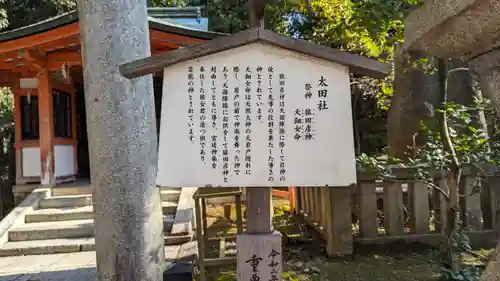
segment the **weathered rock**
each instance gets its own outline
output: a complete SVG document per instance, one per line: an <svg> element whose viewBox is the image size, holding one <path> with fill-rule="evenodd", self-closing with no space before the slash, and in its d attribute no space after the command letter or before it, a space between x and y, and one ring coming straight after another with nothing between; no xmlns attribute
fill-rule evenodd
<svg viewBox="0 0 500 281"><path fill-rule="evenodd" d="M499 15L500 7L500 1L496 0L429 0L424 3L422 7L412 12L405 20L405 49L424 51L432 55L444 58L458 58L464 56L469 57L486 52L499 43L500 33L500 19Z"/></svg>

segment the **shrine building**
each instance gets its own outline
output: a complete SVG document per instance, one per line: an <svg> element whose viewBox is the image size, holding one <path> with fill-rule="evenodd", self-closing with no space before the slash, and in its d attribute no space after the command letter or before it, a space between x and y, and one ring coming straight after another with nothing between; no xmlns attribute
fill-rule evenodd
<svg viewBox="0 0 500 281"><path fill-rule="evenodd" d="M10 87L14 96L16 171L16 185L38 183L48 186L74 181L78 178L89 182L90 174L85 105L80 36L80 29L77 12L73 11L23 28L0 33L0 87ZM152 55L207 41L223 34L208 32L207 18L202 16L200 7L188 8L148 8L151 49ZM159 129L163 72L154 75L154 92L156 108L157 124Z"/></svg>

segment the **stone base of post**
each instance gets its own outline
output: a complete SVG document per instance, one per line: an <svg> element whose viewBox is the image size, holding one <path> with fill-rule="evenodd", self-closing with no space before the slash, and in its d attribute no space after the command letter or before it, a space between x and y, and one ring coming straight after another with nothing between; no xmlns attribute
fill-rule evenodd
<svg viewBox="0 0 500 281"><path fill-rule="evenodd" d="M237 256L237 281L256 281L260 280L273 281L282 281L282 234L276 231L274 233L264 234L241 234L237 236L237 247L238 251Z"/></svg>

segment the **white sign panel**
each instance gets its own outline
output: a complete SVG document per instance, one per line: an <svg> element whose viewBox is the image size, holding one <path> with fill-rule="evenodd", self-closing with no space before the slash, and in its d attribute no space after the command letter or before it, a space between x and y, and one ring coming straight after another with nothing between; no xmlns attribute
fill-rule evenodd
<svg viewBox="0 0 500 281"><path fill-rule="evenodd" d="M164 77L157 184L161 186L179 187L186 186L244 186L248 187L277 186L347 186L356 182L356 176L349 74L347 67L260 43L249 45L177 64L164 70Z"/></svg>

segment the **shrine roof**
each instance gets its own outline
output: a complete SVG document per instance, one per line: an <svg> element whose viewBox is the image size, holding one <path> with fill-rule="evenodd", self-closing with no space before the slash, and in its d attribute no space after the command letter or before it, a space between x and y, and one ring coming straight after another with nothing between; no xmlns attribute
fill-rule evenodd
<svg viewBox="0 0 500 281"><path fill-rule="evenodd" d="M193 13L187 13L186 8L148 8L148 15L149 25L151 29L189 37L208 40L221 35L221 33L199 30L182 26L166 21L167 18L194 17ZM78 14L76 10L54 17L20 28L0 33L0 42L8 41L45 32L51 30L67 25L78 22Z"/></svg>
<svg viewBox="0 0 500 281"><path fill-rule="evenodd" d="M390 66L379 61L342 51L326 47L302 40L286 36L267 30L259 28L253 28L229 36L225 36L214 39L203 44L192 45L182 49L178 49L170 52L154 55L147 58L137 60L120 66L120 70L123 76L129 78L134 78L162 70L166 67L189 60L236 48L254 43L260 42L313 57L340 64L348 67L355 74L379 78L384 77L390 73Z"/></svg>
<svg viewBox="0 0 500 281"><path fill-rule="evenodd" d="M63 67L81 66L80 31L77 11L72 11L28 26L0 33L0 76L5 77L5 73L17 73L22 76L30 77L37 74L42 64L50 71L59 71ZM184 26L177 23L198 27L207 28L207 19L202 17L199 6L189 8L148 8L148 16L151 49L151 53L155 54L167 52L179 48L202 43L224 34ZM5 84L5 79L0 79L0 85Z"/></svg>

